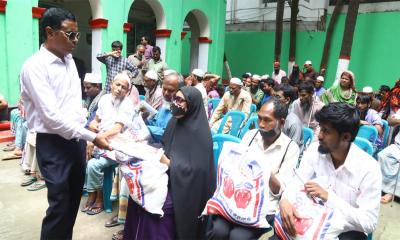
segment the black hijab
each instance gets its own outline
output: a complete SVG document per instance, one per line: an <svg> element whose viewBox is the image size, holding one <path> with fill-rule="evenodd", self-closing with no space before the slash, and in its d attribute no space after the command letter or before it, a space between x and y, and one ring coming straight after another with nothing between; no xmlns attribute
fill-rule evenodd
<svg viewBox="0 0 400 240"><path fill-rule="evenodd" d="M205 228L205 222L199 218L205 206L207 201L212 195L215 188L216 179L213 161L213 148L211 135L200 91L193 87L182 87L180 90L183 94L186 100L188 108L184 117L179 119L172 117L167 126L162 140L164 147L165 153L171 161L170 168L170 178L175 217L175 222L178 239L199 239L204 238Z"/></svg>

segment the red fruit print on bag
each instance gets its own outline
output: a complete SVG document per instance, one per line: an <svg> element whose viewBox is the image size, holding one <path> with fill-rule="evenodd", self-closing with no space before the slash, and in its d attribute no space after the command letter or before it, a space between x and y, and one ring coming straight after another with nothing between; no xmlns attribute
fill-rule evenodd
<svg viewBox="0 0 400 240"><path fill-rule="evenodd" d="M236 204L237 208L242 208L242 209L246 208L249 204L251 200L251 192L247 189L241 188L243 189L238 189L235 191L235 195L234 197Z"/></svg>
<svg viewBox="0 0 400 240"><path fill-rule="evenodd" d="M233 196L234 192L234 183L232 179L228 176L225 176L224 180L223 191L224 195L228 198L230 199Z"/></svg>
<svg viewBox="0 0 400 240"><path fill-rule="evenodd" d="M295 218L295 225L296 233L300 235L304 235L306 232L311 226L313 222L313 219L311 218Z"/></svg>

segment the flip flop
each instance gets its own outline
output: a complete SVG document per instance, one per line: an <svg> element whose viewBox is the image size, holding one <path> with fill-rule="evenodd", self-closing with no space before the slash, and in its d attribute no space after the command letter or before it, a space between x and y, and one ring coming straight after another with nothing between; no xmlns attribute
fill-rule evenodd
<svg viewBox="0 0 400 240"><path fill-rule="evenodd" d="M23 187L28 186L32 184L37 181L37 178L33 176L27 175L29 176L25 176L21 184L19 185Z"/></svg>
<svg viewBox="0 0 400 240"><path fill-rule="evenodd" d="M386 195L382 196L380 201L383 205L384 204L390 203L393 199L395 197L391 194L384 194Z"/></svg>
<svg viewBox="0 0 400 240"><path fill-rule="evenodd" d="M8 146L4 148L3 151L6 152L13 151L15 148L15 146Z"/></svg>
<svg viewBox="0 0 400 240"><path fill-rule="evenodd" d="M28 187L27 190L30 191L37 191L46 187L45 181L38 181Z"/></svg>
<svg viewBox="0 0 400 240"><path fill-rule="evenodd" d="M96 215L100 213L104 210L103 207L93 207L91 208L85 212L89 215Z"/></svg>
<svg viewBox="0 0 400 240"><path fill-rule="evenodd" d="M85 204L85 205L81 210L81 212L85 212L84 213L91 209L92 205L93 207L94 201L93 203Z"/></svg>
<svg viewBox="0 0 400 240"><path fill-rule="evenodd" d="M105 227L112 227L120 225L120 223L118 221L118 215L114 217L109 221L108 220L105 224Z"/></svg>
<svg viewBox="0 0 400 240"><path fill-rule="evenodd" d="M2 161L17 159L21 158L23 156L21 155L16 155L12 153L9 153L5 155L2 159Z"/></svg>

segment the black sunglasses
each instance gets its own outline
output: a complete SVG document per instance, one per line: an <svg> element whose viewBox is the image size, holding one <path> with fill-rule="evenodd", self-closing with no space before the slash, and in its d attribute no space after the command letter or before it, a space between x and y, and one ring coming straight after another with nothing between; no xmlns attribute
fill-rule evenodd
<svg viewBox="0 0 400 240"><path fill-rule="evenodd" d="M68 39L72 41L76 39L79 40L80 36L80 32L66 31L68 32L62 31L64 30L59 30L59 31L64 33L66 37L67 35Z"/></svg>

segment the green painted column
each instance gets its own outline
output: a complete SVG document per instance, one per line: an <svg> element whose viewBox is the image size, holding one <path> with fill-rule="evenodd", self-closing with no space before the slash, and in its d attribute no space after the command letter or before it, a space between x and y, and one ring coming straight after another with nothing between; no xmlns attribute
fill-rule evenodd
<svg viewBox="0 0 400 240"><path fill-rule="evenodd" d="M5 18L6 12L2 13L0 13L0 52L5 54L1 57L0 58L0 75L2 80L0 82L0 94L4 95L4 96L7 100L9 97L8 85L9 85L7 80L8 72L8 59L6 53L6 25ZM8 10L6 6L6 11Z"/></svg>

